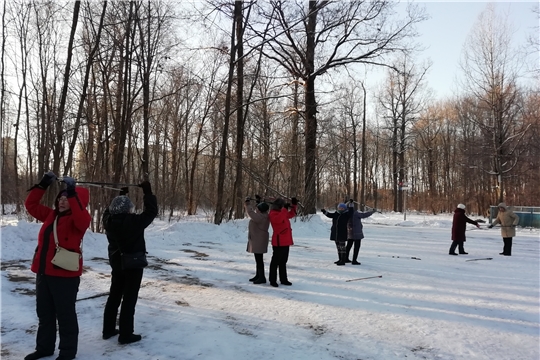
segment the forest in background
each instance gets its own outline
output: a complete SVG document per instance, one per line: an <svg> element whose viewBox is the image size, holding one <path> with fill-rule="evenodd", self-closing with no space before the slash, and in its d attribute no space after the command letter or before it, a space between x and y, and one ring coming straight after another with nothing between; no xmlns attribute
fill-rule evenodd
<svg viewBox="0 0 540 360"><path fill-rule="evenodd" d="M431 64L421 58L423 44L415 43L416 27L429 16L419 4L409 4L405 12L396 12L394 1L211 1L190 3L167 1L117 1L111 2L3 1L0 112L2 119L2 212L6 204L15 204L20 216L27 190L48 170L84 181L137 184L146 179L152 182L162 217L171 220L205 211L215 224L242 217L245 196L299 197L303 216L348 198L384 211L414 210L435 213L452 211L459 202L466 203L468 211L483 214L492 205L504 201L512 205L540 205L540 83L538 27L529 37L526 48L516 48L511 41L511 26L493 4L487 4L464 46L461 66L465 81L459 85L460 94L447 99L434 99L426 79ZM96 219L117 192L92 186L90 208ZM377 68L384 69L385 77L374 86L370 75ZM131 188L130 197L142 205L142 191ZM98 220L92 230L101 231ZM52 204L53 191L47 201ZM538 7L530 9L538 15Z"/></svg>

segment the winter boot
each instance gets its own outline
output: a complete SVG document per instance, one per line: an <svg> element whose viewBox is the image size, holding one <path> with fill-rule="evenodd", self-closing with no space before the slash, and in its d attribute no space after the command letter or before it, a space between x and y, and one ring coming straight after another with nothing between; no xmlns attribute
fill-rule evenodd
<svg viewBox="0 0 540 360"><path fill-rule="evenodd" d="M115 329L111 332L103 332L102 337L105 341L106 340L114 336L119 334L119 330L117 329Z"/></svg>
<svg viewBox="0 0 540 360"><path fill-rule="evenodd" d="M75 358L75 356L65 355L60 355L55 359L58 360L74 360Z"/></svg>
<svg viewBox="0 0 540 360"><path fill-rule="evenodd" d="M346 264L346 257L347 257L346 253L341 253L340 256L340 260L336 263L337 264L335 265L342 266Z"/></svg>
<svg viewBox="0 0 540 360"><path fill-rule="evenodd" d="M45 357L51 356L55 353L45 353L40 351L36 351L32 353L27 355L24 359L25 360L36 360Z"/></svg>
<svg viewBox="0 0 540 360"><path fill-rule="evenodd" d="M119 336L118 340L119 344L128 344L140 341L142 338L142 336L137 334L130 334L132 335L124 336Z"/></svg>

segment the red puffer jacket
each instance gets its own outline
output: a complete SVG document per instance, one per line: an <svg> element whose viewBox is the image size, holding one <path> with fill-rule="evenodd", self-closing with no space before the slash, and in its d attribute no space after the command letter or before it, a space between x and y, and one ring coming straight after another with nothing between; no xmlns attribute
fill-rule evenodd
<svg viewBox="0 0 540 360"><path fill-rule="evenodd" d="M289 219L296 216L296 211L297 205L291 205L290 211L283 207L281 210L271 210L269 213L269 219L272 226L273 231L272 240L272 246L289 246L293 245L292 230L291 225Z"/></svg>
<svg viewBox="0 0 540 360"><path fill-rule="evenodd" d="M59 244L63 248L81 253L80 246L84 235L91 222L91 217L89 213L86 209L89 201L89 194L88 189L80 187L76 187L76 196L67 198L70 205L70 210L60 215L57 210L40 204L40 200L47 191L37 187L31 190L25 202L25 206L29 214L43 223L38 236L38 245L35 252L31 268L31 272L62 277L74 277L82 275L82 255L79 264L79 271L71 271L63 269L53 265L51 261L55 254L55 243L53 231L53 222L58 215L57 232ZM55 202L57 204L60 193Z"/></svg>

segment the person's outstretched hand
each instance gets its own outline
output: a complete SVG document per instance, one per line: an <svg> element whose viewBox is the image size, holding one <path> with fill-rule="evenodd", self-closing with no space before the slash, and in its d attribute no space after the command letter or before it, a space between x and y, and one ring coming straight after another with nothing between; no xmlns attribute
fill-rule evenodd
<svg viewBox="0 0 540 360"><path fill-rule="evenodd" d="M151 195L152 194L152 190L151 185L149 181L143 181L143 182L138 185L138 186L142 188L143 192L143 194L147 195Z"/></svg>

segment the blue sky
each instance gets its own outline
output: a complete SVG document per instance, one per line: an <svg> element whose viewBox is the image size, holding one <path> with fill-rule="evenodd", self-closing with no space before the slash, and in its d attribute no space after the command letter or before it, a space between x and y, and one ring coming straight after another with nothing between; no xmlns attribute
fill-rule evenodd
<svg viewBox="0 0 540 360"><path fill-rule="evenodd" d="M454 86L456 79L460 74L459 63L464 43L472 30L481 12L486 9L488 2L452 2L433 1L429 2L418 2L424 5L431 18L418 26L421 35L418 41L428 48L422 53L421 58L430 58L433 63L428 78L429 86L434 90L437 97L442 98L453 95ZM514 36L515 45L524 45L528 35L538 31L538 15L532 11L533 7L538 6L538 1L518 2L501 2L495 1L497 13L508 13L508 18L516 32Z"/></svg>

